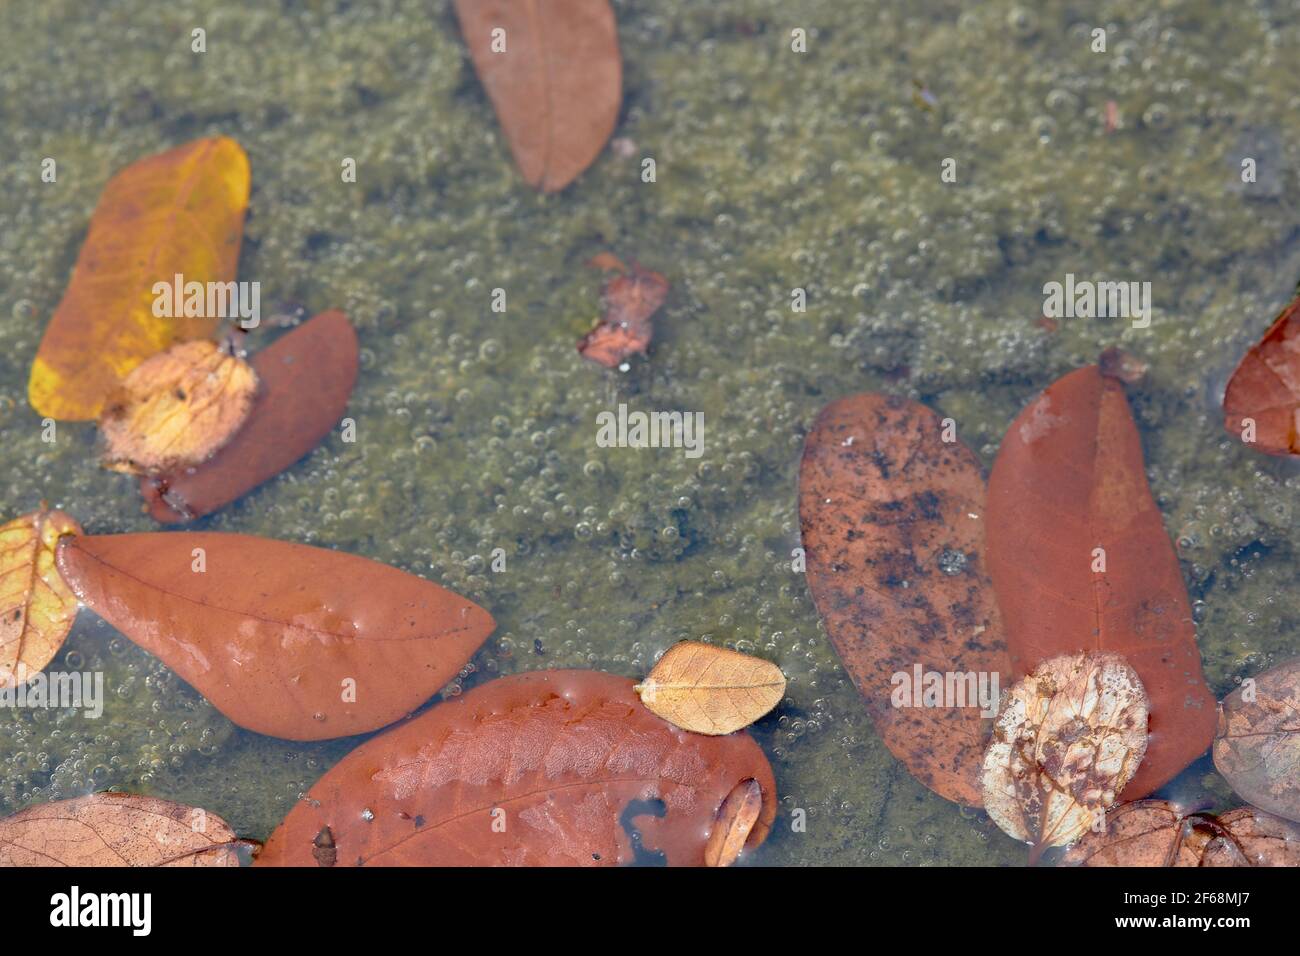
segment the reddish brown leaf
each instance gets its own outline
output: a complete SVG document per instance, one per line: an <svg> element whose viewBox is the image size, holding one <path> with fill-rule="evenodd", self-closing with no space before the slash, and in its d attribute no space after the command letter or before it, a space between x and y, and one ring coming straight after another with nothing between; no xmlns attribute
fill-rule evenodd
<svg viewBox="0 0 1300 956"><path fill-rule="evenodd" d="M984 566L984 485L978 461L960 441L944 442L944 424L929 408L897 397L863 393L833 402L823 409L805 443L800 474L799 508L809 587L830 637L886 745L921 782L946 798L971 806L982 806L980 772L999 687L1007 670L1000 619ZM915 687L917 673L967 674L988 679L993 698L985 714L977 700L941 700L941 706L923 706L922 687ZM894 706L895 690L913 688L912 706Z"/></svg>
<svg viewBox="0 0 1300 956"><path fill-rule="evenodd" d="M617 276L609 281L604 288L602 303L602 318L599 324L578 343L578 351L585 357L611 368L616 367L633 353L644 353L649 346L654 330L652 317L664 302L670 286L665 277L634 264L631 272Z"/></svg>
<svg viewBox="0 0 1300 956"><path fill-rule="evenodd" d="M1215 703L1204 681L1190 608L1179 564L1146 482L1141 443L1121 384L1092 366L1071 373L1049 387L1022 412L1005 435L989 481L988 564L1006 626L1008 648L1017 674L1027 673L1048 658L1080 651L1109 651L1121 655L1137 672L1150 700L1149 741L1145 760L1122 794L1129 800L1144 796L1171 779L1207 749L1215 728Z"/></svg>
<svg viewBox="0 0 1300 956"><path fill-rule="evenodd" d="M342 416L357 377L358 345L355 332L343 312L332 310L320 314L255 355L250 363L262 384L246 425L211 460L196 466L139 482L151 515L160 522L182 522L214 512L291 466L314 448Z"/></svg>
<svg viewBox="0 0 1300 956"><path fill-rule="evenodd" d="M1257 807L1291 820L1300 820L1300 658L1270 669L1225 698L1219 706L1218 728L1213 749L1215 766L1241 797Z"/></svg>
<svg viewBox="0 0 1300 956"><path fill-rule="evenodd" d="M712 738L678 730L643 708L628 679L591 671L541 671L495 680L364 743L329 771L273 832L258 860L258 865L318 866L323 839L338 865L614 865L634 861L631 827L638 830L646 850L662 852L670 865L703 865L708 842L726 798L744 780L758 781L763 807L744 844L751 849L763 842L776 814L776 793L771 769L759 746L745 732Z"/></svg>
<svg viewBox="0 0 1300 956"><path fill-rule="evenodd" d="M1300 866L1300 826L1250 807L1235 809L1216 817L1206 814L1185 815L1177 806L1161 800L1146 800L1124 805L1111 812L1104 832L1089 832L1062 857L1062 865L1103 866L1192 867Z"/></svg>
<svg viewBox="0 0 1300 956"><path fill-rule="evenodd" d="M220 817L206 811L152 797L104 792L70 800L39 804L0 820L0 866L157 867L240 866L238 848L250 845L237 839L233 830Z"/></svg>
<svg viewBox="0 0 1300 956"><path fill-rule="evenodd" d="M589 166L607 142L616 122L621 104L621 62L615 18L608 0L455 0L455 8L477 73L490 98L517 165L526 182L545 192L560 191Z"/></svg>
<svg viewBox="0 0 1300 956"><path fill-rule="evenodd" d="M1258 343L1246 353L1228 383L1223 402L1226 429L1254 449L1273 455L1300 455L1300 297L1296 297L1282 312Z"/></svg>
<svg viewBox="0 0 1300 956"><path fill-rule="evenodd" d="M65 538L57 556L60 570L81 601L188 681L235 723L260 733L296 740L314 740L358 734L388 725L421 705L459 671L496 625L489 614L472 602L421 578L364 558L318 548L238 534L175 532Z"/></svg>
<svg viewBox="0 0 1300 956"><path fill-rule="evenodd" d="M1300 866L1300 826L1251 807L1244 807L1224 813L1216 819L1220 829L1205 846L1201 866L1238 866L1293 867Z"/></svg>

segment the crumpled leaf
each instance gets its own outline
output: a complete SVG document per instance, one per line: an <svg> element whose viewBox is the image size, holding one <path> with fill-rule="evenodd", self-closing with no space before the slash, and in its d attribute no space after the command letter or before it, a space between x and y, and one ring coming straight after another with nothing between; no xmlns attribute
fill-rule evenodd
<svg viewBox="0 0 1300 956"><path fill-rule="evenodd" d="M670 284L663 275L633 264L631 271L618 275L605 284L602 300L602 318L599 324L580 341L577 347L580 354L609 368L615 368L629 356L647 351L654 332L652 317L666 299Z"/></svg>
<svg viewBox="0 0 1300 956"><path fill-rule="evenodd" d="M737 785L723 801L705 847L704 860L706 867L726 867L734 863L742 851L748 838L759 818L763 805L762 788L756 780L747 780Z"/></svg>
<svg viewBox="0 0 1300 956"><path fill-rule="evenodd" d="M154 316L152 287L182 274L186 282L229 282L235 279L250 184L249 164L242 148L232 139L219 137L198 140L136 162L117 173L107 184L97 206L68 287L44 333L32 367L28 391L30 403L39 415L68 420L97 420L110 395L134 366L176 342L213 336L220 317Z"/></svg>
<svg viewBox="0 0 1300 956"><path fill-rule="evenodd" d="M784 695L786 680L780 669L773 663L732 650L694 641L682 641L669 648L656 664L644 682L634 688L647 708L660 717L685 730L708 735L728 734L752 724L775 707Z"/></svg>
<svg viewBox="0 0 1300 956"><path fill-rule="evenodd" d="M323 776L269 837L256 865L419 866L508 865L608 866L633 862L638 855L631 833L638 831L644 851L663 854L669 865L702 865L724 802L740 782L757 781L762 808L744 843L751 850L763 842L776 816L776 791L771 769L759 745L746 733L711 738L676 729L641 706L628 679L598 672L557 670L520 674L486 683L360 745ZM739 807L735 820L741 821L749 809Z"/></svg>
<svg viewBox="0 0 1300 956"><path fill-rule="evenodd" d="M68 800L35 805L0 821L0 866L145 867L231 867L240 865L239 852L254 845L240 840L225 821L210 812L152 797L106 792Z"/></svg>
<svg viewBox="0 0 1300 956"><path fill-rule="evenodd" d="M1214 764L1237 794L1255 806L1288 819L1300 821L1300 659L1294 659L1272 668L1226 697L1220 704L1218 727L1213 747Z"/></svg>
<svg viewBox="0 0 1300 956"><path fill-rule="evenodd" d="M622 101L622 71L615 17L608 0L455 0L455 8L477 73L490 98L520 173L528 184L548 193L563 189L592 163L602 150L615 126Z"/></svg>
<svg viewBox="0 0 1300 956"><path fill-rule="evenodd" d="M988 564L1006 629L1007 646L1017 675L1031 671L1047 658L1084 651L1114 651L1137 671L1149 700L1150 722L1146 758L1123 795L1126 801L1141 798L1166 783L1206 751L1215 731L1215 700L1204 680L1195 627L1180 564L1147 482L1140 438L1121 383L1091 366L1069 373L1048 387L1022 411L1005 434L988 483Z"/></svg>
<svg viewBox="0 0 1300 956"><path fill-rule="evenodd" d="M55 563L56 547L61 536L81 534L82 530L75 520L62 511L48 509L43 503L41 509L0 525L0 688L15 686L43 669L59 651L76 617L78 606L77 598L60 574Z"/></svg>
<svg viewBox="0 0 1300 956"><path fill-rule="evenodd" d="M1093 652L1059 656L1046 661L1012 688L997 719L983 768L984 807L996 824L1014 838L1033 845L1036 850L1070 843L1080 838L1111 805L1139 767L1147 745L1147 698L1138 675L1118 654Z"/></svg>
<svg viewBox="0 0 1300 956"><path fill-rule="evenodd" d="M473 602L426 580L372 560L335 551L245 535L205 532L170 532L64 538L56 560L65 579L84 604L188 681L234 723L257 732L293 740L317 740L363 733L387 725L416 709L458 673L495 627L492 617Z"/></svg>
<svg viewBox="0 0 1300 956"><path fill-rule="evenodd" d="M1062 855L1061 865L1096 867L1119 866L1170 867L1193 867L1300 866L1300 826L1250 807L1235 809L1216 817L1208 814L1188 814L1164 800L1145 800L1119 806L1108 814L1105 830L1088 832Z"/></svg>
<svg viewBox="0 0 1300 956"><path fill-rule="evenodd" d="M1283 310L1258 343L1251 347L1238 365L1226 387L1223 404L1226 430L1244 441L1247 437L1245 419L1254 422L1254 441L1247 441L1247 447L1272 455L1300 455L1300 295Z"/></svg>
<svg viewBox="0 0 1300 956"><path fill-rule="evenodd" d="M258 376L246 361L209 339L180 343L148 359L132 370L107 402L99 423L104 445L101 463L110 470L150 475L203 462L228 442L249 418L258 388Z"/></svg>
<svg viewBox="0 0 1300 956"><path fill-rule="evenodd" d="M185 521L212 513L287 469L308 453L330 432L344 413L357 376L359 355L357 336L346 316L338 310L323 312L252 356L251 364L261 384L247 421L211 459L201 464L141 478L140 488L154 520L170 523Z"/></svg>
<svg viewBox="0 0 1300 956"><path fill-rule="evenodd" d="M921 783L945 798L973 807L982 805L981 767L1001 689L1010 681L1001 620L985 565L984 484L978 459L961 441L945 441L946 425L931 409L899 397L867 393L836 400L823 408L805 442L799 478L799 512L809 588L833 644L887 747ZM926 700L914 676L963 674L977 681L973 694L967 680L956 682L952 699ZM896 701L895 690L911 687L910 699ZM981 681L988 699L977 699Z"/></svg>

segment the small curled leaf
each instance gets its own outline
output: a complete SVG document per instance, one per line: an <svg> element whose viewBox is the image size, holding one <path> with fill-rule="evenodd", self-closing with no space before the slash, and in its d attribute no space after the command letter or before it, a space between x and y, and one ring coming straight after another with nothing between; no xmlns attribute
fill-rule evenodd
<svg viewBox="0 0 1300 956"><path fill-rule="evenodd" d="M780 669L770 662L735 651L694 641L683 641L670 648L661 658L644 682L635 688L646 707L658 716L685 730L708 735L728 734L747 726L773 709L780 701L785 691L786 681Z"/></svg>
<svg viewBox="0 0 1300 956"><path fill-rule="evenodd" d="M602 318L599 324L578 343L578 350L583 356L609 368L615 368L632 354L646 352L654 333L652 318L665 300L670 287L667 279L659 273L644 269L634 264L631 270L609 280L604 288L602 300ZM598 267L609 268L614 261L597 258Z"/></svg>
<svg viewBox="0 0 1300 956"><path fill-rule="evenodd" d="M705 847L704 856L705 865L712 867L726 867L734 863L739 856L762 810L762 789L757 781L751 779L738 784L725 799L719 810L718 815Z"/></svg>
<svg viewBox="0 0 1300 956"><path fill-rule="evenodd" d="M45 667L60 649L73 624L78 608L77 598L60 574L55 562L57 543L62 536L80 534L82 529L68 514L44 507L0 526L0 688L15 686Z"/></svg>

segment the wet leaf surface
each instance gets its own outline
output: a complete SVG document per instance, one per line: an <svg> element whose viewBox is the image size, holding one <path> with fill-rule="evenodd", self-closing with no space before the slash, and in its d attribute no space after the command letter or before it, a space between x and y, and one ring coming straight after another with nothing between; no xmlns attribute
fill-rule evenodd
<svg viewBox="0 0 1300 956"><path fill-rule="evenodd" d="M634 264L629 271L614 277L605 284L602 300L602 317L600 323L578 343L578 350L584 357L614 369L632 354L646 352L654 334L653 316L665 301L670 286L665 277Z"/></svg>
<svg viewBox="0 0 1300 956"><path fill-rule="evenodd" d="M148 475L204 462L228 442L250 417L259 381L250 364L209 339L180 343L142 362L126 376L121 387L109 397L99 423L105 447L100 463L111 470Z"/></svg>
<svg viewBox="0 0 1300 956"><path fill-rule="evenodd" d="M748 780L737 785L723 801L705 847L704 860L706 866L715 867L729 866L736 861L760 816L763 805L762 788L756 780Z"/></svg>
<svg viewBox="0 0 1300 956"><path fill-rule="evenodd" d="M80 534L82 529L68 514L43 507L39 510L10 521L0 527L0 688L15 686L41 670L53 659L63 644L76 617L78 604L76 596L60 575L55 562L56 547L61 536Z"/></svg>
<svg viewBox="0 0 1300 956"><path fill-rule="evenodd" d="M477 73L491 101L518 168L526 182L544 192L560 191L584 171L600 153L615 127L622 101L622 71L615 17L608 0L455 0L455 8Z"/></svg>
<svg viewBox="0 0 1300 956"><path fill-rule="evenodd" d="M725 802L741 782L757 781L762 807L744 843L750 850L763 842L776 814L776 792L770 766L756 742L746 733L711 738L678 730L643 708L630 680L598 672L557 670L523 674L492 681L365 742L330 770L290 812L268 840L257 865L317 866L322 839L332 844L336 865L560 865L607 866L633 862L639 856L630 831L639 832L641 852L662 853L669 865L702 865ZM738 828L753 808L743 795L725 818Z"/></svg>
<svg viewBox="0 0 1300 956"><path fill-rule="evenodd" d="M910 681L915 673L998 675L999 687L1008 669L999 615L984 563L984 484L978 460L962 442L944 442L945 425L930 408L900 398L868 393L837 400L823 408L805 442L800 474L799 508L809 587L835 649L863 698L874 725L888 747L920 782L944 797L970 806L982 805L981 766L997 701L995 692L986 713L976 699L936 700L928 707L918 686L908 706L895 706L896 674Z"/></svg>
<svg viewBox="0 0 1300 956"><path fill-rule="evenodd" d="M728 734L748 726L772 710L781 701L787 683L779 668L768 661L725 648L693 641L684 641L669 647L645 680L635 688L643 704L652 712L682 729L709 735Z"/></svg>
<svg viewBox="0 0 1300 956"><path fill-rule="evenodd" d="M1080 653L1051 658L1012 688L999 715L983 765L984 806L995 823L1010 836L1040 849L1074 842L1093 826L1136 772L1147 746L1147 699L1136 672L1116 653Z"/></svg>
<svg viewBox="0 0 1300 956"><path fill-rule="evenodd" d="M1273 455L1300 455L1300 296L1287 306L1257 343L1248 350L1227 384L1223 404L1226 429L1253 449ZM1246 418L1254 422L1253 442L1247 429Z"/></svg>
<svg viewBox="0 0 1300 956"><path fill-rule="evenodd" d="M1006 626L1007 644L1017 674L1027 673L1051 657L1083 651L1118 652L1137 671L1149 701L1149 740L1145 762L1124 793L1125 799L1141 798L1167 782L1205 751L1214 733L1215 704L1205 683L1182 571L1147 483L1141 443L1121 384L1090 366L1070 373L1047 388L1015 419L1003 440L989 480L988 564Z"/></svg>
<svg viewBox="0 0 1300 956"><path fill-rule="evenodd" d="M358 734L387 725L422 705L462 668L496 625L490 615L471 601L423 579L375 561L329 550L239 534L176 532L66 538L58 554L58 568L82 602L185 679L235 723L260 733L295 740L315 740Z"/></svg>
<svg viewBox="0 0 1300 956"><path fill-rule="evenodd" d="M206 811L152 797L106 792L73 799L36 805L0 821L0 866L143 867L228 867L240 865L239 850L249 848L220 817Z"/></svg>
<svg viewBox="0 0 1300 956"><path fill-rule="evenodd" d="M45 331L32 367L28 393L31 404L39 415L72 420L98 419L108 398L124 377L141 362L176 342L213 336L220 317L154 316L152 286L183 274L185 282L229 282L235 279L250 184L249 165L243 150L234 140L220 137L198 140L139 161L118 172L106 186L93 215L70 282Z"/></svg>
<svg viewBox="0 0 1300 956"><path fill-rule="evenodd" d="M213 458L195 467L179 469L140 480L141 491L155 520L172 524L212 513L287 469L313 449L336 426L343 415L357 377L359 354L357 336L346 316L337 310L323 312L252 356L251 364L261 383L247 422Z"/></svg>
<svg viewBox="0 0 1300 956"><path fill-rule="evenodd" d="M1213 747L1214 764L1237 794L1256 807L1291 820L1300 820L1300 658L1274 667L1226 697L1220 705L1218 727Z"/></svg>

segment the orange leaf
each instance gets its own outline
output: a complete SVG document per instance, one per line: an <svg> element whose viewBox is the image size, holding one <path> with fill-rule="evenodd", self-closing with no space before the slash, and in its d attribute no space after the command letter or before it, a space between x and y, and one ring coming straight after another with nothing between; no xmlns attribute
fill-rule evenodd
<svg viewBox="0 0 1300 956"><path fill-rule="evenodd" d="M1215 731L1215 701L1205 683L1182 571L1147 484L1140 440L1121 384L1090 366L1073 372L1051 385L1018 416L1004 438L989 480L988 563L1007 631L1007 645L1017 674L1029 673L1047 658L1083 651L1118 652L1137 672L1149 698L1149 740L1145 761L1124 791L1125 799L1140 798L1167 782L1205 751Z"/></svg>
<svg viewBox="0 0 1300 956"><path fill-rule="evenodd" d="M615 18L608 0L455 0L455 7L476 71L490 98L517 165L526 182L546 193L561 190L585 170L601 151L615 126L622 100L622 72Z"/></svg>
<svg viewBox="0 0 1300 956"><path fill-rule="evenodd" d="M78 605L76 597L55 567L55 552L61 536L81 534L82 528L63 511L47 509L44 504L40 510L13 520L0 527L0 688L15 686L45 667L60 649L75 620Z"/></svg>
<svg viewBox="0 0 1300 956"><path fill-rule="evenodd" d="M137 162L115 174L101 196L68 287L46 330L31 369L28 397L37 414L58 419L82 420L98 418L110 393L138 363L176 342L212 336L221 317L160 317L153 315L153 286L182 274L187 282L230 282L235 278L250 182L247 158L237 142L223 137L199 140Z"/></svg>
<svg viewBox="0 0 1300 956"><path fill-rule="evenodd" d="M1296 297L1282 312L1258 343L1246 353L1228 383L1223 403L1226 429L1259 451L1274 455L1300 455L1300 297Z"/></svg>
<svg viewBox="0 0 1300 956"><path fill-rule="evenodd" d="M704 851L705 865L712 867L729 867L739 856L762 810L762 789L756 780L747 780L737 785L722 803Z"/></svg>
<svg viewBox="0 0 1300 956"><path fill-rule="evenodd" d="M652 317L666 299L670 284L663 275L634 265L631 273L620 275L610 280L604 288L602 303L602 318L599 324L578 343L578 351L585 357L611 368L616 367L631 354L646 352L654 332Z"/></svg>

